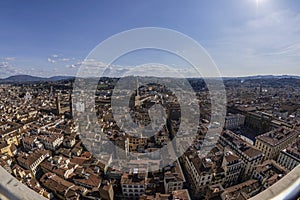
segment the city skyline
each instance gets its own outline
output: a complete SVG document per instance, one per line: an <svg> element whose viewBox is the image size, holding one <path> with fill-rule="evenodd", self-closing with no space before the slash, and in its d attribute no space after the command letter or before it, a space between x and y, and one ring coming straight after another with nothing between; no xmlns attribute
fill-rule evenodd
<svg viewBox="0 0 300 200"><path fill-rule="evenodd" d="M227 200L300 199L300 58L300 0L193 0L189 1L155 0L150 1L94 0L81 1L77 0L49 1L32 0L26 1L9 0L0 2L0 114L0 199L46 199L77 200L92 199L115 200Z"/></svg>

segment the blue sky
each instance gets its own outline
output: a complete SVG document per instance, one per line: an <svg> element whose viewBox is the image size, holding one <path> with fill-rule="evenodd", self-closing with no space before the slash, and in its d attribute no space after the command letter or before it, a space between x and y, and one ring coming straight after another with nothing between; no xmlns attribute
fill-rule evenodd
<svg viewBox="0 0 300 200"><path fill-rule="evenodd" d="M173 29L189 36L201 44L208 52L214 60L223 76L239 76L259 74L283 74L300 75L300 1L296 0L201 0L190 1L154 0L150 1L142 0L119 1L89 0L84 1L72 0L51 1L39 0L17 1L0 1L0 77L5 77L16 74L28 74L42 76L67 75L75 75L79 65L92 49L102 41L115 34L133 28L153 26ZM118 66L142 64L146 57L155 57L155 53L145 53L130 56L117 62ZM168 62L174 63L173 59Z"/></svg>

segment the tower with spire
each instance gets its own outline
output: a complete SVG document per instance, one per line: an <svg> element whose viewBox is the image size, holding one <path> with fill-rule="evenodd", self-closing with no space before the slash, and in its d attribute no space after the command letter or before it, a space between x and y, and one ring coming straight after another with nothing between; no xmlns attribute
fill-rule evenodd
<svg viewBox="0 0 300 200"><path fill-rule="evenodd" d="M141 105L139 91L139 82L137 77L136 82L136 91L135 102L135 106L139 106L138 107Z"/></svg>
<svg viewBox="0 0 300 200"><path fill-rule="evenodd" d="M72 92L70 92L69 97L69 107L70 117L73 117L73 105Z"/></svg>
<svg viewBox="0 0 300 200"><path fill-rule="evenodd" d="M57 114L60 115L61 113L60 97L60 93L58 93L56 97L56 106Z"/></svg>

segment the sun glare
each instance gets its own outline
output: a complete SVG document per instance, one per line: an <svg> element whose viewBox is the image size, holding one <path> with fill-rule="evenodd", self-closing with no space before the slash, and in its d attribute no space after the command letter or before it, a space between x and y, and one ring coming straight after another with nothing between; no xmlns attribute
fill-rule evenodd
<svg viewBox="0 0 300 200"><path fill-rule="evenodd" d="M256 4L256 13L257 15L259 11L263 6L264 8L265 3L266 5L267 0L255 0Z"/></svg>
<svg viewBox="0 0 300 200"><path fill-rule="evenodd" d="M264 0L256 0L256 5L258 8L260 4L262 4Z"/></svg>

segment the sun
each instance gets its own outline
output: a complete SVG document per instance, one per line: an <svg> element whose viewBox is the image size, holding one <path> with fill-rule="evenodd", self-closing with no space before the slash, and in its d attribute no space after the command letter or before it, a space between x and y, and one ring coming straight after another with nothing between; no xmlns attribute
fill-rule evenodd
<svg viewBox="0 0 300 200"><path fill-rule="evenodd" d="M262 4L264 0L256 0L256 4L257 8L260 4Z"/></svg>
<svg viewBox="0 0 300 200"><path fill-rule="evenodd" d="M258 11L258 9L263 5L261 4L265 4L266 0L255 0L256 4L256 11Z"/></svg>

